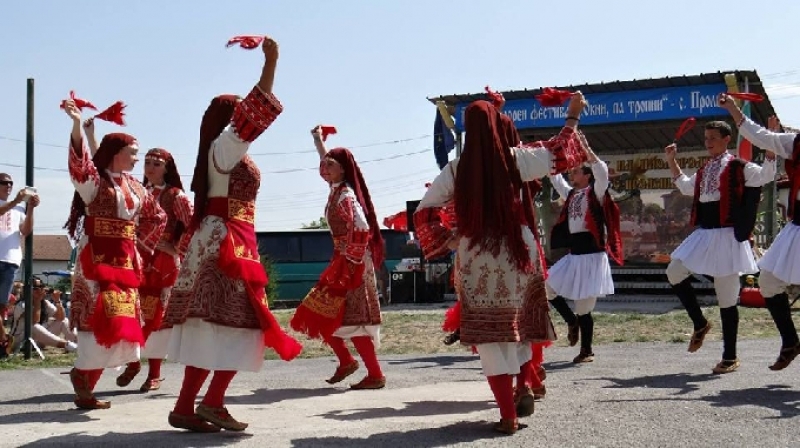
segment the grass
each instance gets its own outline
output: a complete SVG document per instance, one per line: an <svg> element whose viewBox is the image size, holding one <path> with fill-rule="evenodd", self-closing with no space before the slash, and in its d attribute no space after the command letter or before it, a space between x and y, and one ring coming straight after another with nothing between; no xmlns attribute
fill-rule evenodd
<svg viewBox="0 0 800 448"><path fill-rule="evenodd" d="M688 343L692 330L691 322L683 309L662 314L644 314L631 312L619 313L593 313L595 320L594 344L599 345L611 343L640 343L655 342ZM461 345L446 346L441 342L444 335L440 328L445 310L434 312L417 312L387 311L383 313L380 354L432 354L462 352L469 350ZM777 338L778 334L767 310L740 307L739 339ZM70 367L74 360L74 354L63 354L59 349L45 349L46 360L40 360L34 353L34 358L26 361L20 355L0 362L0 370L25 368ZM303 336L292 333L305 346L301 358L313 358L332 355L330 349L317 340L309 340ZM708 307L705 312L713 327L706 340L712 341L721 339L721 325L717 307ZM566 339L566 326L556 312L552 315L560 338L554 345L564 347L568 345ZM286 329L293 310L275 310L275 316ZM266 359L277 359L270 350L266 355Z"/></svg>

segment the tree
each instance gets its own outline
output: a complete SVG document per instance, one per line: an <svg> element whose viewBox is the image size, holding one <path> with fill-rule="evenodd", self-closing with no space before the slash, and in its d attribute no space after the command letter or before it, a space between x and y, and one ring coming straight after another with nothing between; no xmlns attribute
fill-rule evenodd
<svg viewBox="0 0 800 448"><path fill-rule="evenodd" d="M266 288L266 292L268 301L268 305L271 309L275 301L278 297L279 293L279 278L276 267L275 267L273 262L268 256L261 256L261 263L268 277L268 284Z"/></svg>
<svg viewBox="0 0 800 448"><path fill-rule="evenodd" d="M326 217L320 217L319 220L312 221L306 224L302 224L302 229L329 229L328 223Z"/></svg>

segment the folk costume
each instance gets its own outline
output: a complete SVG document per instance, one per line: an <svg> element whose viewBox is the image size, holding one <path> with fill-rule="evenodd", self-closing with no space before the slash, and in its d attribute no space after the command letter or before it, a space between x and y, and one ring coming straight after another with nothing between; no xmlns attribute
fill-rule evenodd
<svg viewBox="0 0 800 448"><path fill-rule="evenodd" d="M771 132L746 117L739 125L740 134L755 145L772 151L777 155L786 159L785 167L789 180L789 194L787 204L787 217L792 220L784 226L758 264L760 269L759 286L767 307L781 335L782 345L777 360L769 369L781 370L787 367L800 353L800 340L791 315L789 300L786 290L788 286L800 284L800 134L783 132Z"/></svg>
<svg viewBox="0 0 800 448"><path fill-rule="evenodd" d="M334 374L327 382L333 384L340 382L357 370L359 365L345 345L345 339L351 339L367 370L367 377L350 387L354 389L379 389L385 386L385 379L377 359L376 350L380 342L381 315L375 273L375 266L382 266L384 259L384 244L370 195L360 169L351 152L343 147L328 151L325 157L335 160L344 170L344 181L332 184L325 212L334 244L334 253L330 264L322 274L320 279L297 309L290 323L293 329L304 333L312 338L321 338L331 347L337 357L339 364Z"/></svg>
<svg viewBox="0 0 800 448"><path fill-rule="evenodd" d="M73 279L71 302L71 321L78 330L78 355L70 375L76 395L75 403L78 407L87 409L108 408L111 403L95 399L93 390L104 368L115 367L139 360L140 347L145 341L140 323L141 311L138 290L143 269L139 253L152 252L160 238L165 225L165 214L139 181L128 174L108 171L115 155L126 148L138 148L136 141L132 136L122 133L112 133L104 137L92 159L82 142L71 139L68 163L71 180L76 190L66 227L71 238L76 241L78 254Z"/></svg>
<svg viewBox="0 0 800 448"><path fill-rule="evenodd" d="M487 101L475 101L465 111L466 142L463 155L446 166L428 189L414 215L416 229L426 258L435 259L449 252L448 246L456 236L442 224L438 209L454 200L458 228L456 266L456 289L461 302L460 325L460 338L463 345L476 345L482 366L500 408L501 420L494 429L511 434L518 428L512 376L520 374L522 365L531 360L531 342L549 342L555 337L544 290L544 272L534 236L526 222L520 194L524 182L540 178L551 172L562 172L581 162L583 154L572 128L566 127L553 139L528 147L513 148L519 144L511 140L502 132L500 112Z"/></svg>
<svg viewBox="0 0 800 448"><path fill-rule="evenodd" d="M148 360L148 376L140 388L141 393L159 389L161 381L161 363L166 358L170 334L170 329L160 329L172 287L177 279L180 263L180 257L156 247L152 254L142 254L143 262L143 272L142 283L139 288L145 344L140 355ZM145 178L143 184L158 202L167 217L166 225L160 241L174 247L178 242L185 229L190 225L193 209L192 203L184 191L181 179L172 156L167 150L155 148L147 152L144 160L162 164L166 168L164 185L155 186ZM139 361L128 364L125 370L117 379L117 385L121 387L127 386L140 371L141 365Z"/></svg>
<svg viewBox="0 0 800 448"><path fill-rule="evenodd" d="M592 314L597 299L615 293L609 260L609 256L619 264L623 264L623 253L619 227L620 211L608 192L609 182L608 166L599 160L589 165L595 182L582 189L573 188L561 175L550 177L551 183L560 196L566 200L559 217L551 232L550 242L553 249L566 248L570 251L550 268L547 283L547 291L550 302L568 324L568 340L571 346L575 345L580 334L581 350L572 361L577 363L594 361L592 346L594 324ZM565 299L574 300L576 312L571 310Z"/></svg>
<svg viewBox="0 0 800 448"><path fill-rule="evenodd" d="M695 353L702 345L703 341L711 326L704 316L691 283L693 273L714 277L714 286L720 310L723 336L723 349L722 360L711 370L715 373L727 373L735 371L740 365L736 350L739 317L737 305L740 287L740 274L755 274L758 270L749 241L755 224L757 207L760 200L761 186L773 180L775 173L775 160L767 161L761 166L736 158L727 151L709 159L692 177L681 173L673 180L680 193L694 198L691 217L691 224L698 227L673 251L666 272L669 281L693 322L694 328L688 350Z"/></svg>
<svg viewBox="0 0 800 448"><path fill-rule="evenodd" d="M265 347L273 348L283 360L292 360L303 348L281 328L269 309L265 290L268 280L259 257L254 225L257 192L260 184L260 170L246 152L252 142L267 129L283 110L277 97L255 86L243 100L231 94L219 96L212 100L202 119L199 148L192 185L195 197L192 225L183 237L179 253L186 253L168 303L163 326L171 329L168 357L172 360L186 365L183 383L176 405L169 418L170 425L195 431L244 430L248 424L234 420L223 405L225 392L237 371L258 371L263 363ZM194 401L210 371L214 372L207 394L195 410Z"/></svg>

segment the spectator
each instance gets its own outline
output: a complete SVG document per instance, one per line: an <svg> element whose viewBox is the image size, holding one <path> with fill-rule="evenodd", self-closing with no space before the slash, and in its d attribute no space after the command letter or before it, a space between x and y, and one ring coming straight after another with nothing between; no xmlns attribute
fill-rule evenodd
<svg viewBox="0 0 800 448"><path fill-rule="evenodd" d="M61 301L61 291L56 290L52 292L52 296L48 296L42 281L37 277L33 277L32 297L33 315L34 324L31 331L32 338L40 348L47 347L55 347L65 349L66 352L73 352L77 350L77 337L70 329L68 320ZM24 340L25 330L25 305L24 300L18 300L13 309L13 317L11 329L12 352L17 350Z"/></svg>

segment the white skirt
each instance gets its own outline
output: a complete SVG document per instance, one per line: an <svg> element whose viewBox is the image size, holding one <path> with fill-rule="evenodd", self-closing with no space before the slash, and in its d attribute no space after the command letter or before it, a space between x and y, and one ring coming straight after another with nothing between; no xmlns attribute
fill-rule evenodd
<svg viewBox="0 0 800 448"><path fill-rule="evenodd" d="M115 344L108 348L98 344L93 333L85 331L78 331L78 342L77 357L75 363L75 368L82 370L93 370L107 368L116 368L127 364L127 363L139 361L140 357L140 347L138 343L123 341Z"/></svg>
<svg viewBox="0 0 800 448"><path fill-rule="evenodd" d="M603 297L614 294L614 284L607 254L603 252L578 255L568 254L563 257L550 268L546 281L556 294L567 299L576 300Z"/></svg>
<svg viewBox="0 0 800 448"><path fill-rule="evenodd" d="M484 376L488 376L503 375L503 374L516 375L520 373L520 366L532 359L532 355L531 344L527 342L500 342L496 343L491 343L479 344L476 346L478 351Z"/></svg>
<svg viewBox="0 0 800 448"><path fill-rule="evenodd" d="M800 226L790 222L781 230L767 251L758 263L759 268L764 271L768 271L781 281L791 285L796 285L800 284Z"/></svg>
<svg viewBox="0 0 800 448"><path fill-rule="evenodd" d="M370 337L373 341L374 346L376 350L380 348L380 325L363 325L361 326L343 326L338 328L333 334L333 336L343 339L352 339L353 337L366 336Z"/></svg>
<svg viewBox="0 0 800 448"><path fill-rule="evenodd" d="M164 359L167 357L167 353L171 336L171 328L168 328L152 332L148 337L144 346L141 351L141 357L144 359Z"/></svg>
<svg viewBox="0 0 800 448"><path fill-rule="evenodd" d="M168 356L171 361L208 370L259 371L263 365L265 348L262 329L234 328L213 324L198 318L188 318L185 323L173 326L170 338L168 352Z"/></svg>
<svg viewBox="0 0 800 448"><path fill-rule="evenodd" d="M671 254L671 258L681 261L686 268L693 273L718 277L723 277L732 275L753 274L759 271L749 242L740 242L736 240L733 228L704 229L698 228L689 235Z"/></svg>

